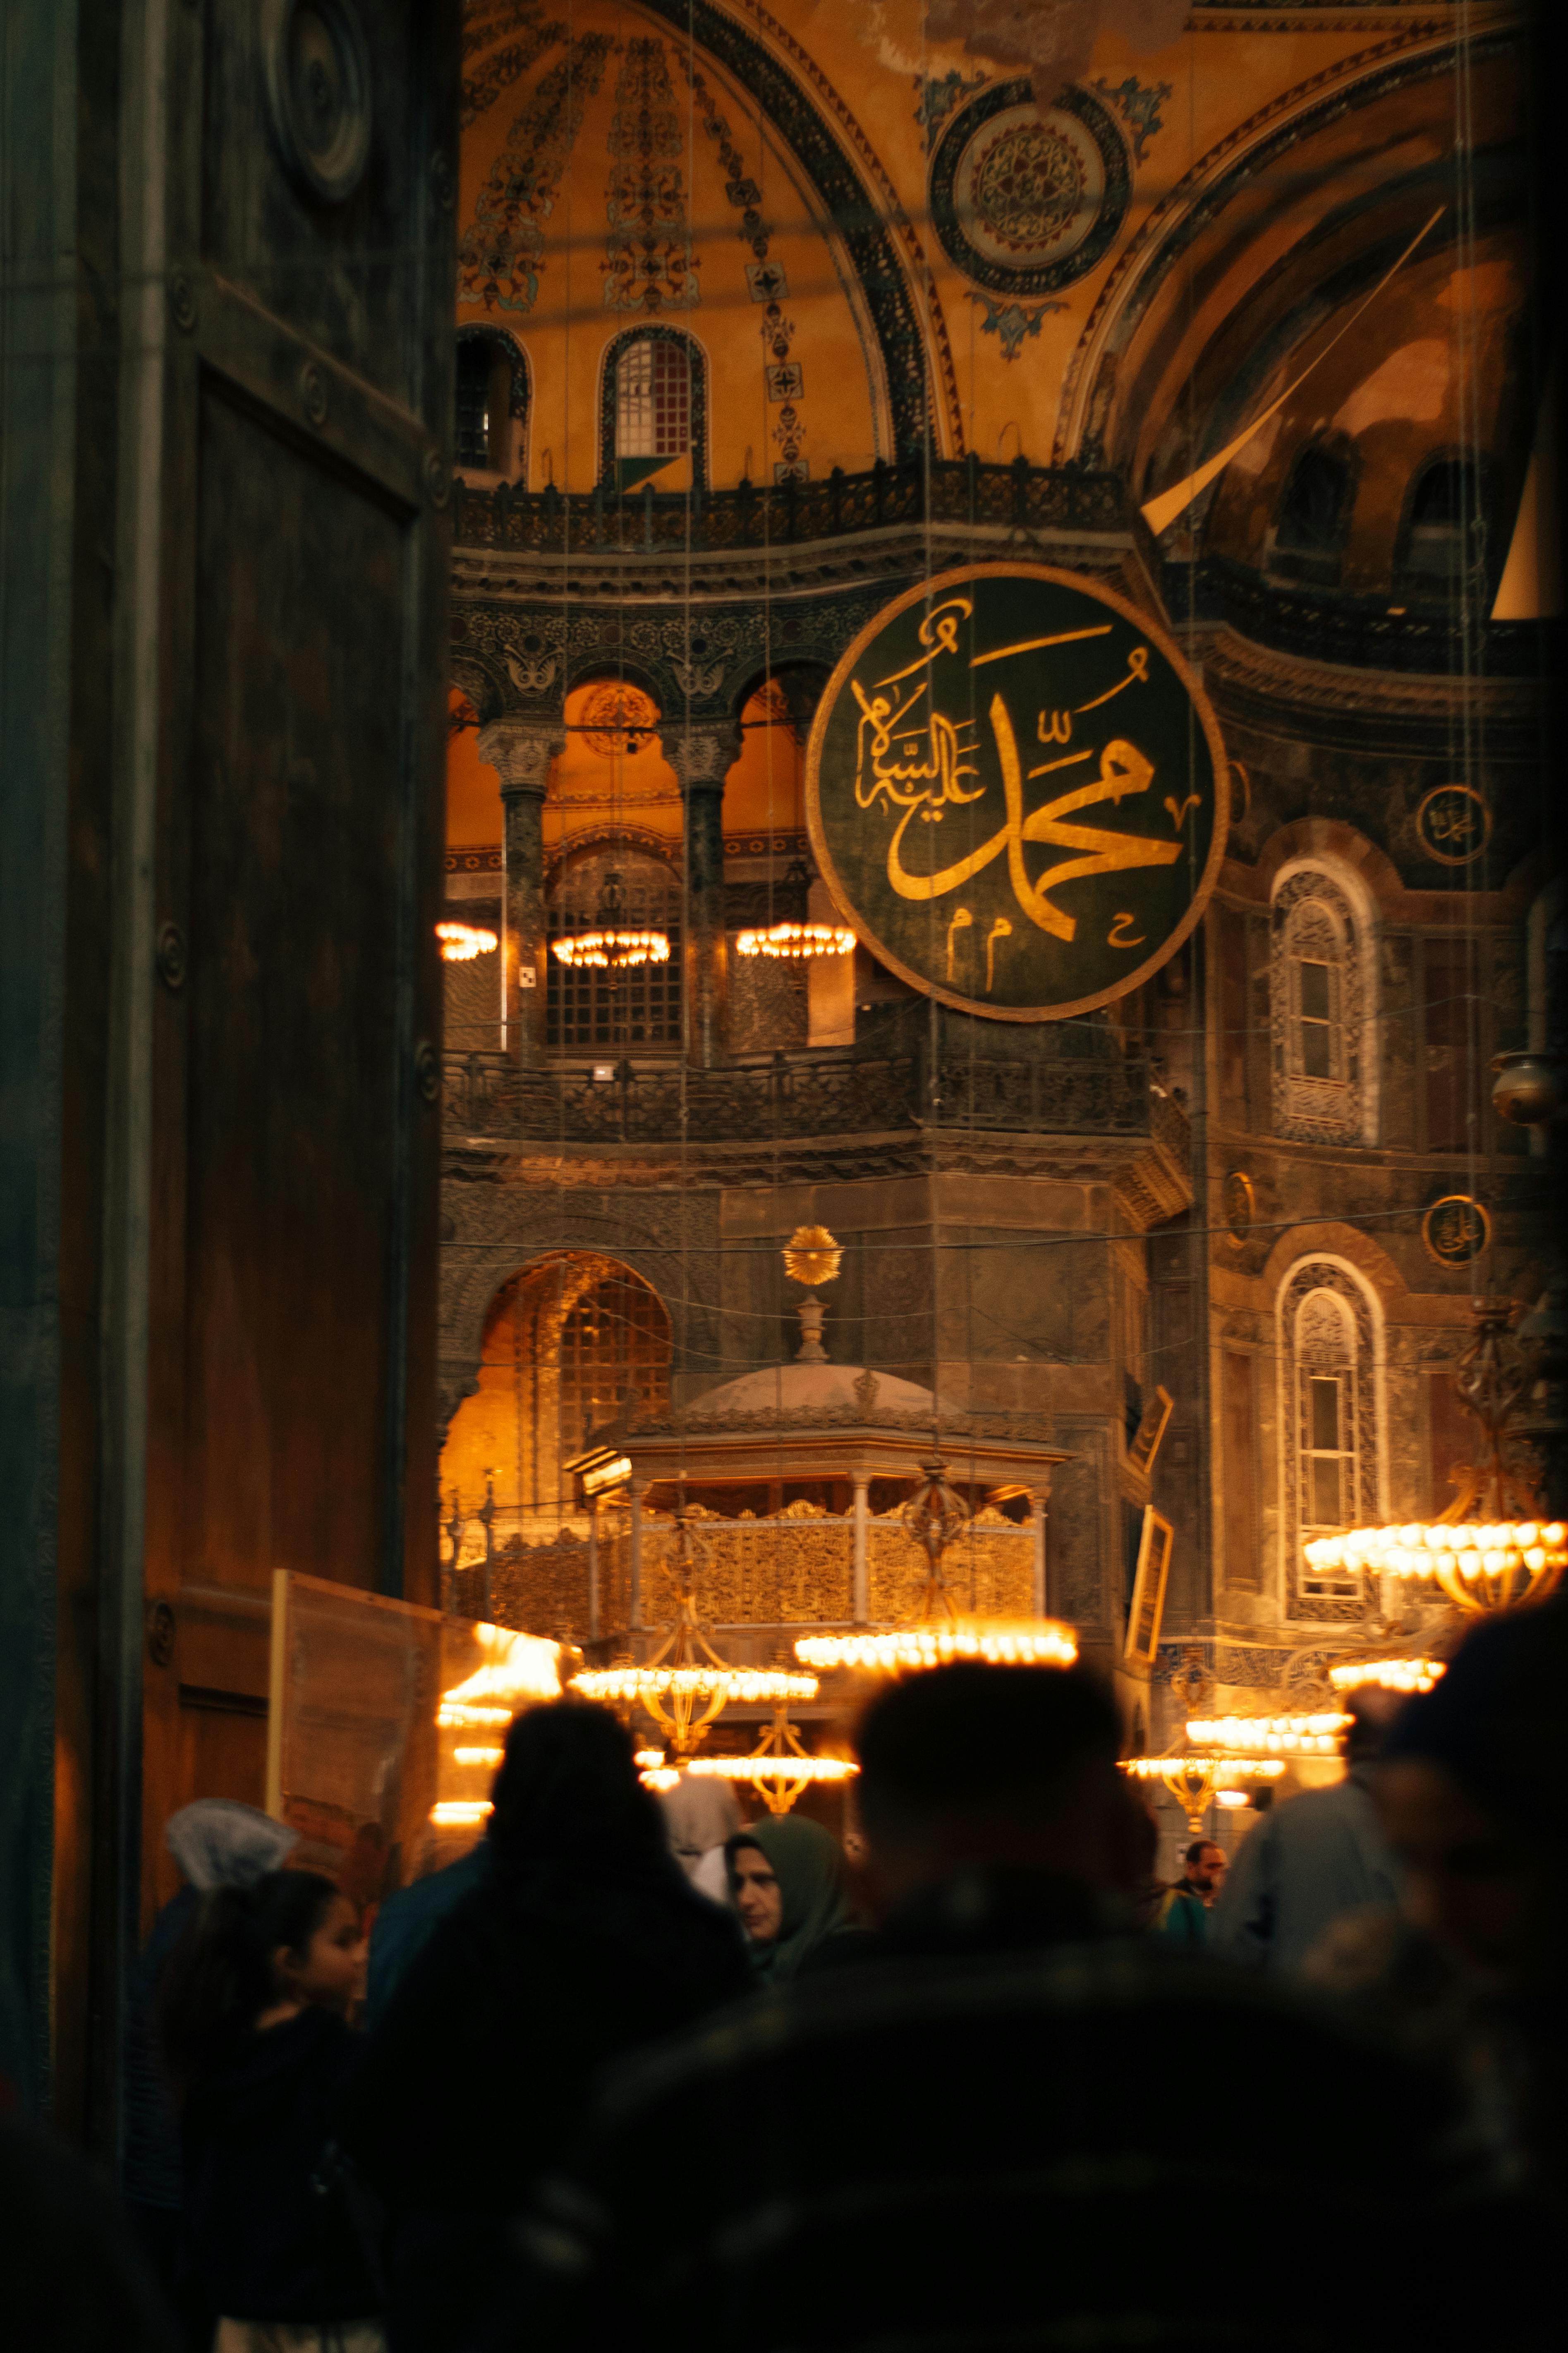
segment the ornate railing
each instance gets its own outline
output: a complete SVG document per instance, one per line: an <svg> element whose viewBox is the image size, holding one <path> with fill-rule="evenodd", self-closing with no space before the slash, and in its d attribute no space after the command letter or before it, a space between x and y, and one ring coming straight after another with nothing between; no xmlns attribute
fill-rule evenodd
<svg viewBox="0 0 1568 2353"><path fill-rule="evenodd" d="M444 1118L447 1134L473 1138L571 1144L731 1142L936 1129L1152 1135L1184 1165L1187 1155L1186 1117L1173 1099L1152 1092L1147 1066L1138 1056L984 1060L944 1054L933 1064L918 1052L880 1060L777 1055L771 1063L707 1071L619 1063L607 1080L580 1069L525 1072L506 1054L477 1052L447 1057Z"/></svg>
<svg viewBox="0 0 1568 2353"><path fill-rule="evenodd" d="M1387 591L1372 595L1273 582L1230 558L1209 556L1191 581L1184 566L1165 566L1167 607L1174 617L1185 614L1190 601L1199 620L1227 620L1244 638L1284 653L1340 666L1405 673L1462 673L1468 665L1463 617L1458 596L1404 595L1405 601L1394 607ZM1492 589L1485 583L1472 586L1472 644L1468 661L1496 679L1537 675L1542 659L1540 624L1489 620Z"/></svg>
<svg viewBox="0 0 1568 2353"><path fill-rule="evenodd" d="M723 1629L848 1624L853 1609L854 1529L851 1519L820 1512L802 1518L799 1505L772 1517L741 1523L706 1514L692 1529L699 1601L705 1620ZM517 1540L499 1547L488 1567L488 1588L474 1581L487 1571L448 1571L447 1606L486 1609L500 1624L581 1645L591 1639L589 1546L568 1528L555 1542L531 1546ZM1008 1525L993 1510L983 1524L971 1523L943 1557L948 1588L959 1609L987 1617L1019 1618L1032 1609L1034 1535L1028 1525ZM874 1518L868 1531L868 1613L874 1622L906 1621L919 1608L930 1568L923 1555L895 1514ZM631 1605L631 1537L628 1514L610 1509L601 1514L595 1553L599 1630L626 1656ZM653 1629L670 1615L678 1535L667 1515L645 1513L642 1530L642 1616ZM739 1659L742 1647L725 1639L725 1654Z"/></svg>
<svg viewBox="0 0 1568 2353"><path fill-rule="evenodd" d="M1005 530L1063 529L1103 533L1128 527L1124 487L1114 473L1041 468L1021 458L1006 464L985 463L972 456L963 460L884 462L853 475L837 468L824 480L677 493L644 489L622 495L603 484L588 493L563 493L552 486L537 492L503 484L491 491L471 489L459 476L453 485L454 539L458 545L550 554L632 554L683 549L719 552L826 540L927 522Z"/></svg>

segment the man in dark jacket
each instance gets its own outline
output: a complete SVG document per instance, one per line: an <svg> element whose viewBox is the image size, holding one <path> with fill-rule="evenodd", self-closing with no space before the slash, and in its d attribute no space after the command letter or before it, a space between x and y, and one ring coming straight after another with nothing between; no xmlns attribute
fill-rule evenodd
<svg viewBox="0 0 1568 2353"><path fill-rule="evenodd" d="M521 2231L524 2267L492 2341L511 2348L602 2348L678 2340L687 2353L814 2348L1010 2348L1084 2343L1247 2347L1401 2347L1435 2342L1425 2306L1447 2090L1382 2044L1264 1982L1128 1931L1149 1868L1148 1824L1117 1770L1118 1724L1110 1702L1085 1672L957 1665L912 1678L874 1703L858 1734L868 1894L882 1925L879 1958L802 1983L625 2068L605 2086L574 2159ZM1292 2298L1268 2235L1242 2241L1188 2322L1173 2314L1171 2284L1189 2267L1194 2219L1235 2210L1288 2212L1309 2243L1356 2247L1355 2328L1347 2331L1344 2297ZM1184 2096L1174 2072L1182 2054L1202 2055L1203 2094ZM700 2169L653 2160L675 2133Z"/></svg>

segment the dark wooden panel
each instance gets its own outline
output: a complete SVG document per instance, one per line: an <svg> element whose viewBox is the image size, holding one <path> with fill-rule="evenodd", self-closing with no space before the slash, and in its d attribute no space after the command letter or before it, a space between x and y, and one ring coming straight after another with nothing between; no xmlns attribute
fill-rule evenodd
<svg viewBox="0 0 1568 2353"><path fill-rule="evenodd" d="M201 406L195 754L189 788L186 1296L189 1382L184 1573L258 1588L279 1566L373 1587L383 1581L384 1419L400 1107L396 1022L400 745L405 526L362 486L325 470L209 386Z"/></svg>

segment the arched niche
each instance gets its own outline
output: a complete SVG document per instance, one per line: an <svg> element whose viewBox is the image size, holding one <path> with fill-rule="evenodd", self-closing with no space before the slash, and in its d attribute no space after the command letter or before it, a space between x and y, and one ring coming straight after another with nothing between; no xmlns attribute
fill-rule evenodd
<svg viewBox="0 0 1568 2353"><path fill-rule="evenodd" d="M499 1555L510 1540L542 1542L574 1514L571 1478L561 1468L598 1435L663 1409L668 1402L671 1337L668 1313L652 1286L622 1260L595 1250L555 1250L531 1262L503 1282L488 1308L475 1385L452 1415L441 1460L442 1514L471 1518L493 1494L492 1546Z"/></svg>

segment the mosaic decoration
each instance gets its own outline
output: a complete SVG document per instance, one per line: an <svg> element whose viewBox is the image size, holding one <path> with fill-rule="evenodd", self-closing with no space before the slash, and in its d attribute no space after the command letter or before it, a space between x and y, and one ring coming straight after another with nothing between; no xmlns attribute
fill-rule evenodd
<svg viewBox="0 0 1568 2353"><path fill-rule="evenodd" d="M1054 301L1028 309L1016 302L1003 306L993 302L986 295L971 291L966 299L983 307L982 332L999 335L1003 358L1007 362L1018 358L1025 337L1037 339L1044 316L1066 310L1067 304Z"/></svg>
<svg viewBox="0 0 1568 2353"><path fill-rule="evenodd" d="M657 730L658 712L651 699L636 686L625 681L611 681L593 691L585 702L579 723L588 749L602 757L610 758L637 754L643 750Z"/></svg>
<svg viewBox="0 0 1568 2353"><path fill-rule="evenodd" d="M1421 1230L1422 1241L1429 1256L1441 1266L1458 1269L1470 1264L1481 1256L1491 1240L1490 1217L1483 1205L1468 1196L1446 1196L1429 1207L1423 1218Z"/></svg>
<svg viewBox="0 0 1568 2353"><path fill-rule="evenodd" d="M1159 109L1173 94L1173 86L1166 83L1145 86L1131 76L1115 88L1101 78L1088 85L1117 110L1128 128L1135 164L1142 164L1148 141L1165 126Z"/></svg>
<svg viewBox="0 0 1568 2353"><path fill-rule="evenodd" d="M985 85L988 76L982 72L966 79L958 69L951 69L942 77L914 77L917 101L913 117L922 132L924 150L929 153L942 125L957 103Z"/></svg>
<svg viewBox="0 0 1568 2353"><path fill-rule="evenodd" d="M1074 87L1042 115L1026 78L993 85L961 109L940 139L931 170L931 207L933 225L950 259L979 286L1016 298L1054 291L1085 274L1104 256L1121 225L1131 188L1127 150L1105 106L1087 90Z"/></svg>
<svg viewBox="0 0 1568 2353"><path fill-rule="evenodd" d="M606 195L606 215L612 231L605 264L605 307L614 311L643 311L648 314L693 309L700 301L700 259L692 251L679 160L685 141L661 39L638 36L626 41L608 141L613 167Z"/></svg>
<svg viewBox="0 0 1568 2353"><path fill-rule="evenodd" d="M547 223L587 103L601 84L613 43L609 35L592 33L570 44L567 55L544 75L514 121L477 203L475 221L464 234L458 248L458 306L527 312L537 300Z"/></svg>
<svg viewBox="0 0 1568 2353"><path fill-rule="evenodd" d="M713 0L644 0L647 12L670 21L683 41L696 42L749 93L774 132L788 145L837 228L863 294L882 359L892 417L895 455L911 455L924 448L930 430L926 341L891 231L845 145L805 90L771 49ZM784 272L774 262L746 266L752 300L761 303L789 299ZM823 93L829 104L841 103L827 87ZM763 288L760 273L766 271L773 280ZM962 439L962 418L956 417L956 438Z"/></svg>
<svg viewBox="0 0 1568 2353"><path fill-rule="evenodd" d="M466 131L493 104L501 92L529 72L546 49L568 38L568 27L563 22L538 20L532 5L526 11L527 26L523 39L489 56L474 75L463 79L460 96L460 127ZM484 42L500 36L500 27L483 36Z"/></svg>
<svg viewBox="0 0 1568 2353"><path fill-rule="evenodd" d="M1441 864L1460 867L1471 864L1485 853L1493 826L1490 809L1481 795L1465 783L1452 782L1428 792L1418 806L1415 821L1417 837L1427 855Z"/></svg>
<svg viewBox="0 0 1568 2353"><path fill-rule="evenodd" d="M807 818L817 863L838 910L882 961L914 987L966 1011L1013 1020L1066 1018L1121 997L1165 963L1197 922L1216 879L1229 820L1226 764L1215 719L1173 644L1122 596L1080 575L1004 562L951 571L893 599L853 638L822 696L806 754Z"/></svg>
<svg viewBox="0 0 1568 2353"><path fill-rule="evenodd" d="M461 54L465 59L479 54L504 36L536 22L540 13L540 0L468 0L464 8Z"/></svg>
<svg viewBox="0 0 1568 2353"><path fill-rule="evenodd" d="M742 213L740 234L753 257L745 266L751 300L765 308L761 332L764 351L764 378L769 403L781 405L781 414L773 426L772 438L780 453L773 469L774 480L809 479L809 468L803 456L805 431L797 405L805 389L802 370L789 356L796 329L781 307L788 290L782 268L769 260L770 228L760 212L761 185L746 173L744 158L701 75L683 58L682 63L708 136L715 142L725 178L727 200Z"/></svg>

